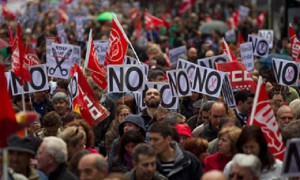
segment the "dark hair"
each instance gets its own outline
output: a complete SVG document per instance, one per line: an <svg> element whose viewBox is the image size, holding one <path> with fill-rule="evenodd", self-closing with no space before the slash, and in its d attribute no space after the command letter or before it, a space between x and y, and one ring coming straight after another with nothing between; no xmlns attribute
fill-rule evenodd
<svg viewBox="0 0 300 180"><path fill-rule="evenodd" d="M244 89L242 90L241 90L237 92L236 92L234 96L237 104L238 104L239 100L240 101L244 103L246 100L247 102L247 98L250 97L254 98L254 94L249 91L249 90Z"/></svg>
<svg viewBox="0 0 300 180"><path fill-rule="evenodd" d="M132 158L133 162L138 163L139 161L139 155L147 155L145 156L151 157L156 156L155 151L151 145L144 143L140 143L142 144L139 144L135 147L133 151Z"/></svg>
<svg viewBox="0 0 300 180"><path fill-rule="evenodd" d="M68 93L68 86L70 81L66 79L57 79L57 87L59 87L67 91Z"/></svg>
<svg viewBox="0 0 300 180"><path fill-rule="evenodd" d="M82 119L82 117L79 113L72 111L68 112L67 111L66 115L61 118L61 120L63 124L63 126L64 126L69 123L75 120L76 119Z"/></svg>
<svg viewBox="0 0 300 180"><path fill-rule="evenodd" d="M90 148L94 147L94 133L92 128L86 121L82 119L80 119L72 121L67 124L66 123L66 127L72 127L70 126L78 127L82 127L86 135L86 148Z"/></svg>
<svg viewBox="0 0 300 180"><path fill-rule="evenodd" d="M131 130L133 131L128 131L124 133L122 137L120 139L120 143L118 149L118 156L121 158L123 158L124 154L125 154L126 150L125 148L126 144L131 143L131 142L137 144L146 142L145 141L144 137L141 132L137 131L135 131Z"/></svg>
<svg viewBox="0 0 300 180"><path fill-rule="evenodd" d="M149 80L154 79L155 79L159 76L165 76L165 74L162 70L156 69L150 69L148 73L148 79L151 79Z"/></svg>
<svg viewBox="0 0 300 180"><path fill-rule="evenodd" d="M271 153L268 148L267 142L262 131L260 127L253 125L249 125L251 126L246 126L243 128L241 133L236 143L236 148L238 153L244 153L243 150L243 145L253 139L259 144L260 150L258 157L260 160L262 164L262 169L266 169L269 170L273 166L275 162L275 158L274 157Z"/></svg>
<svg viewBox="0 0 300 180"><path fill-rule="evenodd" d="M155 123L150 127L149 132L155 133L159 133L164 137L162 138L167 138L169 136L173 137L174 135L174 131L171 129L173 129L172 126L171 126L168 124L164 122L157 122Z"/></svg>
<svg viewBox="0 0 300 180"><path fill-rule="evenodd" d="M129 107L132 113L132 114L136 114L136 103L135 98L131 96L130 96L127 95L123 96L117 100L117 104L118 106L121 105L125 105Z"/></svg>
<svg viewBox="0 0 300 180"><path fill-rule="evenodd" d="M88 150L84 149L83 149L74 154L74 156L70 159L69 170L77 176L79 177L80 175L80 173L78 169L78 164L80 160L84 155L89 154L91 153Z"/></svg>
<svg viewBox="0 0 300 180"><path fill-rule="evenodd" d="M227 123L232 122L236 125L234 126L238 126L236 127L240 126L238 120L229 116L223 116L225 117L221 117L219 122L218 125L218 129L221 130L223 125Z"/></svg>
<svg viewBox="0 0 300 180"><path fill-rule="evenodd" d="M43 127L48 127L61 126L61 119L60 115L56 112L54 111L50 111L52 112L49 112L44 115L43 124L42 123Z"/></svg>

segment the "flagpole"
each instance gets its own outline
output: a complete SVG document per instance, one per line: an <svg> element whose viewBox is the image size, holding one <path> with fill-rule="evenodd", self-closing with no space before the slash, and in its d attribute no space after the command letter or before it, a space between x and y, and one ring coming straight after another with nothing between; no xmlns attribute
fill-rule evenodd
<svg viewBox="0 0 300 180"><path fill-rule="evenodd" d="M88 64L89 56L90 55L91 43L94 43L90 41L92 41L92 29L90 29L89 37L88 42L86 54L84 67L83 68L83 74L85 74L85 70Z"/></svg>
<svg viewBox="0 0 300 180"><path fill-rule="evenodd" d="M124 31L115 14L114 12L113 14L113 18L115 19L117 24L120 28L123 34L126 38L126 39L130 46L133 52L140 64L141 64L141 63L133 47L133 46L128 38L126 33Z"/></svg>
<svg viewBox="0 0 300 180"><path fill-rule="evenodd" d="M4 148L2 153L3 153L2 168L2 176L3 180L8 180L8 152L7 148Z"/></svg>
<svg viewBox="0 0 300 180"><path fill-rule="evenodd" d="M263 84L262 80L262 76L259 76L259 77L256 90L253 104L251 112L250 120L249 125L252 125L253 123L255 110L257 105L259 95L261 86L262 82Z"/></svg>

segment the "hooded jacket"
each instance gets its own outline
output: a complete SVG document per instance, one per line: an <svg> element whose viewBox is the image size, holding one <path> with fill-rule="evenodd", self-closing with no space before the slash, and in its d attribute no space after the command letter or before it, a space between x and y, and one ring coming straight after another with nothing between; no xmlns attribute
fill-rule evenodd
<svg viewBox="0 0 300 180"><path fill-rule="evenodd" d="M175 153L174 166L168 174L163 174L161 163L158 159L157 168L157 170L164 175L170 180L181 180L185 179L194 180L199 180L200 178L203 174L203 169L198 159L192 154L191 153L181 149L178 144L178 143L174 141L173 140L172 145L175 150Z"/></svg>
<svg viewBox="0 0 300 180"><path fill-rule="evenodd" d="M119 128L119 133L121 137L124 133L124 125L126 122L130 122L134 124L139 127L140 127L142 135L145 137L146 131L145 127L144 120L140 115L128 114L130 115L126 116L124 120L120 123Z"/></svg>

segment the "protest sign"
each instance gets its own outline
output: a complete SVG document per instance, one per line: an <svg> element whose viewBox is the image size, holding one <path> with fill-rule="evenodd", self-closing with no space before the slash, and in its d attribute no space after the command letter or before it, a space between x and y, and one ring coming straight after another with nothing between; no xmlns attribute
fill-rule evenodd
<svg viewBox="0 0 300 180"><path fill-rule="evenodd" d="M299 177L300 175L300 140L299 138L296 138L288 140L284 158L283 163L283 165L281 175L284 177Z"/></svg>
<svg viewBox="0 0 300 180"><path fill-rule="evenodd" d="M176 70L166 71L167 75L171 89L172 95L177 97L181 97L188 96L192 95L191 90L191 84L188 78L187 71L186 69L178 69L180 70Z"/></svg>
<svg viewBox="0 0 300 180"><path fill-rule="evenodd" d="M198 63L199 65L207 68L216 69L215 63L217 63L228 62L229 60L229 59L228 55L223 54L221 55L216 56L200 59L199 58Z"/></svg>
<svg viewBox="0 0 300 180"><path fill-rule="evenodd" d="M273 49L273 47L274 31L272 30L259 30L258 32L258 36L262 37L262 38L266 39L269 45L270 50L272 47Z"/></svg>
<svg viewBox="0 0 300 180"><path fill-rule="evenodd" d="M248 17L250 9L248 7L240 5L239 7L239 11L237 12L239 12L239 16L240 20L244 20Z"/></svg>
<svg viewBox="0 0 300 180"><path fill-rule="evenodd" d="M288 61L283 59L273 58L272 59L272 66L275 78L278 84L285 86L293 86L298 87L299 69L299 63L292 61Z"/></svg>
<svg viewBox="0 0 300 180"><path fill-rule="evenodd" d="M237 107L236 106L236 103L235 98L233 94L233 89L232 89L230 80L228 74L225 74L223 81L222 89L221 94L222 92L222 98L223 96L224 100L228 107L233 108Z"/></svg>
<svg viewBox="0 0 300 180"><path fill-rule="evenodd" d="M106 53L108 46L108 41L106 40L95 40L94 43L94 47L96 51L96 53L98 57L98 59L101 65L104 65L104 61Z"/></svg>
<svg viewBox="0 0 300 180"><path fill-rule="evenodd" d="M183 55L187 53L187 49L185 45L183 46L182 46L169 50L169 55L170 63L172 67L175 67L178 59L180 55Z"/></svg>
<svg viewBox="0 0 300 180"><path fill-rule="evenodd" d="M231 30L225 32L225 40L228 42L235 42L236 40L236 36L235 29L231 29Z"/></svg>
<svg viewBox="0 0 300 180"><path fill-rule="evenodd" d="M269 53L269 45L267 41L263 38L256 36L249 35L248 38L248 42L252 42L253 51L255 56L263 57L267 57Z"/></svg>
<svg viewBox="0 0 300 180"><path fill-rule="evenodd" d="M186 60L182 59L179 58L178 60L176 69L186 69L189 80L191 81L193 77L195 66L196 68L197 64L192 63Z"/></svg>
<svg viewBox="0 0 300 180"><path fill-rule="evenodd" d="M247 42L247 43L240 44L240 48L241 58L244 65L248 72L253 72L254 70L254 61L253 57L252 44L251 42Z"/></svg>

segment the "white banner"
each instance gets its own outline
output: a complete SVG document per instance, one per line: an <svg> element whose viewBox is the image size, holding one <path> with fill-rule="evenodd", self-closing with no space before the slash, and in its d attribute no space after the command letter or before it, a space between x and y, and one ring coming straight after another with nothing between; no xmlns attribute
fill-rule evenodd
<svg viewBox="0 0 300 180"><path fill-rule="evenodd" d="M225 38L226 42L235 42L236 40L236 36L235 29L231 29L231 30L225 32Z"/></svg>
<svg viewBox="0 0 300 180"><path fill-rule="evenodd" d="M262 37L262 38L266 39L269 45L270 50L272 47L273 49L273 47L274 31L272 30L259 30L258 32L258 36Z"/></svg>
<svg viewBox="0 0 300 180"><path fill-rule="evenodd" d="M248 42L252 42L253 51L255 56L263 57L267 57L269 53L269 46L268 41L263 38L257 36L249 35L248 38Z"/></svg>
<svg viewBox="0 0 300 180"><path fill-rule="evenodd" d="M108 64L107 69L108 93L109 92L127 92L142 91L143 88L146 81L145 74L146 74L144 65L109 65Z"/></svg>
<svg viewBox="0 0 300 180"><path fill-rule="evenodd" d="M240 5L239 8L239 18L242 20L244 20L248 17L250 9L248 7Z"/></svg>
<svg viewBox="0 0 300 180"><path fill-rule="evenodd" d="M284 177L299 177L300 175L300 140L299 138L296 138L288 140L284 158L283 163L281 174Z"/></svg>
<svg viewBox="0 0 300 180"><path fill-rule="evenodd" d="M176 69L178 70L179 69L186 69L187 74L190 81L192 80L194 72L195 67L196 69L197 64L189 62L189 61L182 59L179 58L178 60Z"/></svg>
<svg viewBox="0 0 300 180"><path fill-rule="evenodd" d="M48 75L51 77L56 77L66 79L70 78L69 77L70 69L73 65L73 61L72 58L74 51L74 46L72 45L62 44L52 43L51 50L51 56L50 61L47 61L47 66L49 67L48 71Z"/></svg>
<svg viewBox="0 0 300 180"><path fill-rule="evenodd" d="M15 76L13 72L10 72L10 76L7 76L11 88L12 94L13 96L21 94L31 93L48 90L49 88L47 72L46 68L46 64L40 64L42 65L30 66L29 68L30 74L31 72L32 81L30 82L25 82L23 86L20 85L20 79L16 76Z"/></svg>
<svg viewBox="0 0 300 180"><path fill-rule="evenodd" d="M232 90L230 79L228 74L225 74L223 81L222 90L222 96L224 99L224 100L228 107L233 108L237 107L236 106L236 103L235 98L233 94L233 88Z"/></svg>
<svg viewBox="0 0 300 180"><path fill-rule="evenodd" d="M250 42L245 42L247 43L240 44L240 48L241 58L244 65L248 72L253 72L254 70L254 57L252 47L252 43Z"/></svg>
<svg viewBox="0 0 300 180"><path fill-rule="evenodd" d="M143 109L146 107L143 101L143 97L144 97L147 90L151 88L155 88L156 89L160 92L162 101L161 104L161 106L167 109L178 109L178 97L173 96L171 90L171 89L168 83L158 82L148 82L144 84L146 85L145 86L141 94L139 95L143 96L139 98L140 102L139 104L141 109Z"/></svg>
<svg viewBox="0 0 300 180"><path fill-rule="evenodd" d="M224 72L217 71L213 69L197 66L195 69L192 81L192 91L193 91L207 95L218 98L220 96L222 87L223 81L225 74Z"/></svg>
<svg viewBox="0 0 300 180"><path fill-rule="evenodd" d="M174 67L176 66L178 59L180 55L185 54L187 53L187 49L185 45L183 46L182 46L169 50L169 57L171 66Z"/></svg>
<svg viewBox="0 0 300 180"><path fill-rule="evenodd" d="M106 40L107 41L101 40L95 40L94 43L95 50L97 54L98 58L99 61L101 65L104 65L104 61L105 59L106 53L108 46L108 41Z"/></svg>
<svg viewBox="0 0 300 180"><path fill-rule="evenodd" d="M215 63L217 63L228 62L229 60L229 59L228 55L224 54L216 56L200 59L198 59L198 65L209 68L214 69L216 69Z"/></svg>
<svg viewBox="0 0 300 180"><path fill-rule="evenodd" d="M192 96L191 88L191 84L188 77L187 70L188 69L178 69L174 70L171 70L166 72L169 82L169 84L171 88L172 95L178 97Z"/></svg>
<svg viewBox="0 0 300 180"><path fill-rule="evenodd" d="M288 61L283 59L273 58L272 59L272 65L275 78L278 84L285 86L293 86L298 87L299 69L299 63L292 61Z"/></svg>

